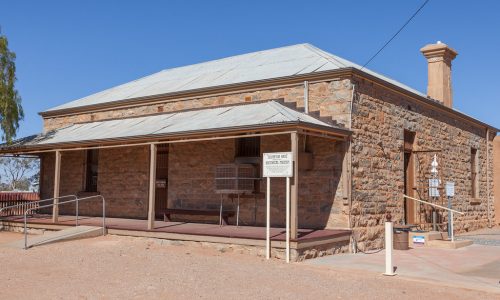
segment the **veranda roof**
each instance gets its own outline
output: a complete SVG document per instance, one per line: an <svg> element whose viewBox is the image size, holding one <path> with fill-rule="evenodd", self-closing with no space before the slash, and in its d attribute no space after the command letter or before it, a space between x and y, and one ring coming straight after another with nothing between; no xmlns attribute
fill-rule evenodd
<svg viewBox="0 0 500 300"><path fill-rule="evenodd" d="M270 128L289 125L300 126L307 129L314 129L332 133L337 136L344 137L349 135L350 131L318 119L306 114L287 107L276 101L269 101L257 103L218 107L159 114L146 116L117 119L75 124L45 133L20 139L8 146L4 144L0 148L1 153L13 153L25 150L52 149L63 146L99 144L113 142L159 139L166 139L202 133L220 133L241 130L248 130Z"/></svg>

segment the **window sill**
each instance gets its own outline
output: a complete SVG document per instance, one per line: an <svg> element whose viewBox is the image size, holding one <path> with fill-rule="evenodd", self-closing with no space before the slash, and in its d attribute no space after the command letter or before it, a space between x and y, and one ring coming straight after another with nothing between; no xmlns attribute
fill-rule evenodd
<svg viewBox="0 0 500 300"><path fill-rule="evenodd" d="M471 198L469 202L470 205L480 205L481 203L481 199L477 198Z"/></svg>
<svg viewBox="0 0 500 300"><path fill-rule="evenodd" d="M100 195L100 192L91 192L85 191L81 191L77 193L77 196L80 197L88 197Z"/></svg>

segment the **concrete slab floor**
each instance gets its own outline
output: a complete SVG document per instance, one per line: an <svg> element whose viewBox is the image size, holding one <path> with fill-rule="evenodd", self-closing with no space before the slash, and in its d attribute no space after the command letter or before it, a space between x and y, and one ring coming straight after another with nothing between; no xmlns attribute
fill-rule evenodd
<svg viewBox="0 0 500 300"><path fill-rule="evenodd" d="M400 250L394 250L394 265L399 278L429 282L435 284L495 292L500 294L500 247L480 245L473 245L460 249L447 249L417 248L404 251ZM347 269L383 273L385 269L385 250L372 254L350 254L329 256L308 260L303 263L335 269Z"/></svg>

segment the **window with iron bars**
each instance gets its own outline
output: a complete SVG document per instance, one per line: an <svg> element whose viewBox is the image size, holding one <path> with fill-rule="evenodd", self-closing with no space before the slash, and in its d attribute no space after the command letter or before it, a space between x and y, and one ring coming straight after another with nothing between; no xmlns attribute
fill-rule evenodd
<svg viewBox="0 0 500 300"><path fill-rule="evenodd" d="M98 158L99 154L98 149L89 149L91 150L87 150L86 165L86 178L85 191L88 192L97 192L98 170Z"/></svg>

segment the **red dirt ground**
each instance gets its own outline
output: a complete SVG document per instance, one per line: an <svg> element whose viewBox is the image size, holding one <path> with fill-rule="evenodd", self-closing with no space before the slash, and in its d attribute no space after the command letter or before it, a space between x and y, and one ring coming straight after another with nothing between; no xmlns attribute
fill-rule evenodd
<svg viewBox="0 0 500 300"><path fill-rule="evenodd" d="M327 269L298 263L286 264L278 260L267 261L261 258L232 252L222 252L212 248L179 246L162 240L143 238L109 236L45 245L26 250L0 247L1 279L0 299L119 299L143 299L147 297L159 297L163 299L302 299L492 299L498 295L458 288L452 289L430 283L407 281L401 278L388 278L376 273ZM0 232L0 243L23 238L21 234Z"/></svg>

